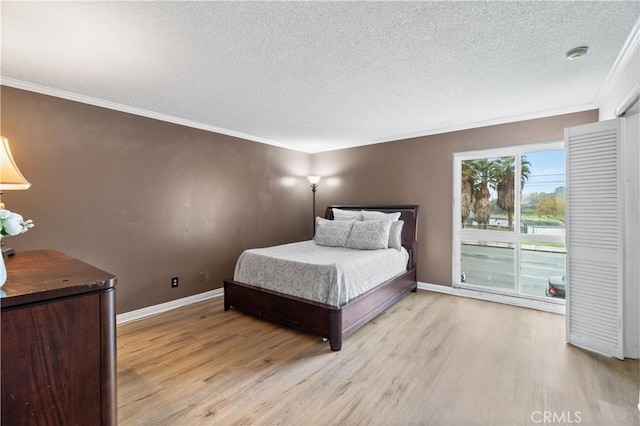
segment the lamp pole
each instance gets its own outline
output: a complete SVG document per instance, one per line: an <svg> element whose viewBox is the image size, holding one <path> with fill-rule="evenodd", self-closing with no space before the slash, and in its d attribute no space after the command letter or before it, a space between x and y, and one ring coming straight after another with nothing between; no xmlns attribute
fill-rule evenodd
<svg viewBox="0 0 640 426"><path fill-rule="evenodd" d="M316 195L317 185L318 184L315 183L311 184L312 192L313 203L312 204L312 210L313 228L314 234L315 236L316 226L315 216L316 204Z"/></svg>
<svg viewBox="0 0 640 426"><path fill-rule="evenodd" d="M318 185L319 180L320 181L321 177L319 176L307 176L308 180L311 186L312 192L313 204L312 202L313 231L314 236L315 236L316 226L315 216L316 208L316 192Z"/></svg>

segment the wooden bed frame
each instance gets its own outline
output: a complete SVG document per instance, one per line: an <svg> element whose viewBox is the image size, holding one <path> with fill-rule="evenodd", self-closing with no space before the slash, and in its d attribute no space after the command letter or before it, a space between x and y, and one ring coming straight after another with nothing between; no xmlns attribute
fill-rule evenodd
<svg viewBox="0 0 640 426"><path fill-rule="evenodd" d="M326 208L325 218L333 219L332 207L347 210L371 210L389 213L401 212L400 220L404 221L402 232L402 244L409 253L408 270L350 301L341 308L303 299L264 289L258 288L232 280L224 280L224 311L234 307L244 312L308 333L329 339L331 350L336 351L341 350L343 339L354 332L408 293L417 291L416 265L417 261L417 239L418 205L366 206L342 205L331 205Z"/></svg>

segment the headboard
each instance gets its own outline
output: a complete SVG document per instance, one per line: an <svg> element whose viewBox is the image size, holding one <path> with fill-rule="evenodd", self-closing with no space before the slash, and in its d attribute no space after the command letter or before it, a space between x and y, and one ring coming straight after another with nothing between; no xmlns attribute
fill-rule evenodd
<svg viewBox="0 0 640 426"><path fill-rule="evenodd" d="M388 213L401 212L400 219L404 221L401 238L403 247L409 252L409 269L416 269L417 259L417 243L418 215L419 205L384 205L380 206L336 205L328 205L325 214L325 218L333 221L333 215L332 208L336 208L346 210L365 210L378 211Z"/></svg>

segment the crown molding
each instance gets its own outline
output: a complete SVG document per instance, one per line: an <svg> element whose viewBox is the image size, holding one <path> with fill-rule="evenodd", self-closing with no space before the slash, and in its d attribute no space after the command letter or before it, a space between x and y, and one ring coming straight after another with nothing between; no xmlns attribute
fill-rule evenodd
<svg viewBox="0 0 640 426"><path fill-rule="evenodd" d="M533 113L487 120L447 127L427 130L405 134L398 134L378 139L355 141L337 146L332 146L325 149L301 149L288 144L274 141L264 138L177 117L100 99L26 82L12 78L0 77L0 85L38 93L131 114L153 119L220 134L300 152L311 154L326 152L422 137L473 129L549 117L586 111L600 108L595 103Z"/></svg>
<svg viewBox="0 0 640 426"><path fill-rule="evenodd" d="M640 18L639 18L632 29L606 78L597 95L593 103L599 108L602 106L606 98L611 91L613 87L620 77L631 58L639 47L640 45Z"/></svg>
<svg viewBox="0 0 640 426"><path fill-rule="evenodd" d="M433 129L405 134L399 134L384 138L373 140L356 142L328 148L324 150L306 151L304 152L315 153L326 152L377 144L391 142L455 132L512 123L545 118L562 115L583 112L591 110L597 110L599 107L592 103L552 110L540 111L538 112L487 120L447 127Z"/></svg>
<svg viewBox="0 0 640 426"><path fill-rule="evenodd" d="M153 119L220 134L237 138L265 144L287 149L294 149L285 144L271 140L223 128L189 120L136 107L129 106L122 104L49 87L44 86L6 77L0 77L0 85L11 87L77 102L108 109Z"/></svg>

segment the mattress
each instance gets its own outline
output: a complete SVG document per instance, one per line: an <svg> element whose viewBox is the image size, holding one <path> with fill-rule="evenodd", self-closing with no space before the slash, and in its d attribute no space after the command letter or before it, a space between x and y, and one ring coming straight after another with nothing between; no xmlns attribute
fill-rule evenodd
<svg viewBox="0 0 640 426"><path fill-rule="evenodd" d="M234 276L235 281L261 288L337 307L341 307L354 298L406 271L409 255L405 249L360 250L341 247L319 246L312 240L264 248L250 249L243 252L237 261Z"/></svg>

